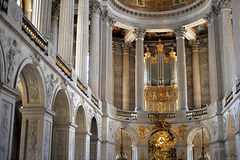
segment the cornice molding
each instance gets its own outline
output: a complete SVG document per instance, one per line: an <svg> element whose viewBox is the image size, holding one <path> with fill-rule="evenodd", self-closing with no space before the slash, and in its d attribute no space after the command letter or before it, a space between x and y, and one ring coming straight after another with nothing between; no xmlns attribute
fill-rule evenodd
<svg viewBox="0 0 240 160"><path fill-rule="evenodd" d="M149 13L142 11L138 11L127 7L122 4L121 5L119 1L118 4L116 0L108 0L116 10L123 12L129 15L141 17L155 18L159 18L172 17L187 13L200 7L204 3L209 0L199 0L190 5L187 6L180 9L172 10L169 12L170 11L165 11L153 13L154 12Z"/></svg>

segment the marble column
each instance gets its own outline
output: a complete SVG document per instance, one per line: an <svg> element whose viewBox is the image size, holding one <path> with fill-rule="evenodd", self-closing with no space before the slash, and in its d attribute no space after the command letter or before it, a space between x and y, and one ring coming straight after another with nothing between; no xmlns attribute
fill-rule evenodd
<svg viewBox="0 0 240 160"><path fill-rule="evenodd" d="M78 127L74 124L70 122L56 122L54 123L53 132L53 142L52 155L52 159L55 160L66 160L66 159L70 160L74 160L74 156L75 140L75 128Z"/></svg>
<svg viewBox="0 0 240 160"><path fill-rule="evenodd" d="M89 29L89 0L79 0L78 5L78 13L77 26L76 45L76 54L75 67L77 75L79 76L82 81L83 82L87 83L87 72L88 70L87 65L88 47Z"/></svg>
<svg viewBox="0 0 240 160"><path fill-rule="evenodd" d="M234 44L235 66L235 67L239 69L236 70L237 74L236 72L237 75L237 78L240 79L240 68L239 70L240 66L240 1L238 0L231 0L232 12L233 28L233 32Z"/></svg>
<svg viewBox="0 0 240 160"><path fill-rule="evenodd" d="M74 0L70 0L66 1L67 0L62 0L60 6L60 12L59 25L59 29L58 48L58 52L65 61L70 65L72 65L72 59L73 41L73 34L74 16Z"/></svg>
<svg viewBox="0 0 240 160"><path fill-rule="evenodd" d="M131 43L125 43L122 45L123 51L123 77L122 81L123 79L122 86L122 109L125 110L129 110L130 108L130 72L129 57L130 57L129 55L131 47Z"/></svg>
<svg viewBox="0 0 240 160"><path fill-rule="evenodd" d="M186 63L185 46L185 39L186 29L183 27L181 27L175 30L175 31L177 42L177 74L178 92L178 111L185 111L187 108L187 86L186 69Z"/></svg>
<svg viewBox="0 0 240 160"><path fill-rule="evenodd" d="M9 87L4 84L1 84L0 87L0 157L5 160L9 160L11 159L12 141L13 130L14 122L15 104L16 98L20 94L15 90Z"/></svg>
<svg viewBox="0 0 240 160"><path fill-rule="evenodd" d="M19 110L22 114L22 122L21 135L20 146L19 159L36 159L47 160L51 159L51 152L52 132L53 116L56 114L50 110L44 108L40 108L33 107L29 108L23 108Z"/></svg>
<svg viewBox="0 0 240 160"><path fill-rule="evenodd" d="M41 33L45 36L49 38L50 38L51 24L51 20L52 4L52 0L35 0L33 1L32 22L33 24L39 31Z"/></svg>
<svg viewBox="0 0 240 160"><path fill-rule="evenodd" d="M233 33L231 21L231 15L230 2L226 1L224 1L221 5L222 23L222 35L223 45L223 56L224 66L223 70L224 76L223 74L224 80L224 92L225 94L232 91L232 87L235 82L236 78L235 65L234 58Z"/></svg>
<svg viewBox="0 0 240 160"><path fill-rule="evenodd" d="M52 33L51 38L51 42L52 42L54 47L57 49L58 47L58 26L59 22L58 24L59 17L58 19L59 11L57 8L54 12L53 10L52 16L51 23L52 21L51 26L51 35Z"/></svg>
<svg viewBox="0 0 240 160"><path fill-rule="evenodd" d="M99 16L100 8L100 3L95 1L90 1L91 20L90 23L90 39L89 56L90 54L89 63L89 85L94 95L98 96L99 84L99 56L100 50L99 52L100 46L100 26L99 22L100 14Z"/></svg>
<svg viewBox="0 0 240 160"><path fill-rule="evenodd" d="M135 42L136 40L136 52L135 72L135 103L136 107L135 110L138 111L145 111L144 94L144 34L146 30L142 28L137 28L134 30L134 34L136 37Z"/></svg>
<svg viewBox="0 0 240 160"><path fill-rule="evenodd" d="M212 113L215 114L216 112L220 113L222 109L221 110L222 106L221 103L223 96L222 67L221 68L222 57L220 51L219 31L218 12L216 8L212 7L209 13L206 15L205 20L207 21L208 27L208 54L209 74L209 83L210 99L210 103L215 107L212 107Z"/></svg>
<svg viewBox="0 0 240 160"><path fill-rule="evenodd" d="M189 41L191 42L189 43L192 48L192 56L193 72L193 92L194 106L197 107L201 107L201 82L200 73L199 56L199 44L200 44L198 40L191 40L193 41Z"/></svg>
<svg viewBox="0 0 240 160"><path fill-rule="evenodd" d="M101 99L109 104L112 104L112 85L113 81L112 72L113 72L112 65L113 67L112 60L113 62L112 53L112 26L114 22L111 16L109 15L107 10L106 10L102 12L101 17L101 49L102 54L100 60L101 58L101 66L100 68L101 72L100 76L101 82L100 80L101 85L100 94Z"/></svg>
<svg viewBox="0 0 240 160"><path fill-rule="evenodd" d="M238 160L240 160L240 133L238 130L235 134L236 140L236 148L237 152L236 155L238 156Z"/></svg>
<svg viewBox="0 0 240 160"><path fill-rule="evenodd" d="M114 76L115 78L115 73L114 75L115 69L114 67L115 61L114 62L115 57L116 46L117 46L116 42L114 43L113 41L112 48L112 57L113 55L112 60L112 103L114 106L114 94L115 86L114 88L115 81Z"/></svg>
<svg viewBox="0 0 240 160"><path fill-rule="evenodd" d="M193 160L194 159L193 156L193 146L195 145L191 144L187 144L187 160Z"/></svg>
<svg viewBox="0 0 240 160"><path fill-rule="evenodd" d="M90 138L91 134L86 132L85 133L81 132L77 132L76 130L75 137L75 150L74 159L77 160L89 160L89 156L90 144Z"/></svg>

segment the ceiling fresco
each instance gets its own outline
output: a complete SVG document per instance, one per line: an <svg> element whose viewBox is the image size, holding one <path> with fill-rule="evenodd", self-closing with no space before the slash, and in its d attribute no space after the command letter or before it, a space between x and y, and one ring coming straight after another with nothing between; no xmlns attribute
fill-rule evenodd
<svg viewBox="0 0 240 160"><path fill-rule="evenodd" d="M197 0L117 0L120 2L126 6L127 6L134 9L146 11L165 11L172 10L184 7L196 1Z"/></svg>
<svg viewBox="0 0 240 160"><path fill-rule="evenodd" d="M196 26L191 28L191 29L197 36L207 34L208 32L208 28L207 23L202 23L204 24L198 25Z"/></svg>
<svg viewBox="0 0 240 160"><path fill-rule="evenodd" d="M122 28L114 26L112 31L113 35L113 37L118 38L124 38L127 34L129 31L129 30Z"/></svg>

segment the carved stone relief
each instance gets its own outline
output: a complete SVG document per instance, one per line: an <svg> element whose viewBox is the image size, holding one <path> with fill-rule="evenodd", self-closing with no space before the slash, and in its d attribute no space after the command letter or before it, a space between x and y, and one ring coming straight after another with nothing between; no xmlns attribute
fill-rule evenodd
<svg viewBox="0 0 240 160"><path fill-rule="evenodd" d="M109 130L108 134L109 132L108 137L109 135L108 139L110 140L114 140L115 139L114 130L114 125L113 121L110 121L109 124Z"/></svg>
<svg viewBox="0 0 240 160"><path fill-rule="evenodd" d="M38 123L40 123L36 120L29 120L28 127L28 131L27 136L28 134L27 141L27 146L26 155L27 159L33 160L37 159L37 151L38 147L37 149L38 139Z"/></svg>
<svg viewBox="0 0 240 160"><path fill-rule="evenodd" d="M44 141L44 149L43 147L44 151L44 159L47 159L45 160L49 159L49 147L50 141L51 123L49 121L45 121L45 126Z"/></svg>
<svg viewBox="0 0 240 160"><path fill-rule="evenodd" d="M1 156L4 160L6 158L8 151L8 141L10 120L9 119L11 116L10 117L12 105L6 102L3 102L2 108L0 108L0 158Z"/></svg>
<svg viewBox="0 0 240 160"><path fill-rule="evenodd" d="M20 54L20 52L18 48L18 42L15 40L11 38L9 38L8 41L7 45L8 49L6 56L7 64L7 83L9 86L12 82L14 77L16 62L16 55L19 54Z"/></svg>
<svg viewBox="0 0 240 160"><path fill-rule="evenodd" d="M53 92L55 88L56 84L57 84L59 79L54 77L54 75L52 74L48 75L46 77L45 83L46 81L47 91L47 108L50 109L52 105L51 100L52 100Z"/></svg>

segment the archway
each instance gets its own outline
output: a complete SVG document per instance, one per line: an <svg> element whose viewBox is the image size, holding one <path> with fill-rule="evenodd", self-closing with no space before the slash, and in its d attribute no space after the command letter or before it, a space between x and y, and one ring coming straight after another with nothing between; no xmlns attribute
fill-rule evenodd
<svg viewBox="0 0 240 160"><path fill-rule="evenodd" d="M75 137L75 154L74 159L76 160L80 160L87 159L86 156L87 144L86 140L88 139L89 141L89 135L86 131L86 119L84 109L82 106L80 106L77 112L76 119L76 123L78 127L76 128Z"/></svg>
<svg viewBox="0 0 240 160"><path fill-rule="evenodd" d="M132 140L129 134L126 130L121 128L116 134L116 159L119 159L121 156L126 158L128 160L132 160ZM122 146L122 150L121 148Z"/></svg>
<svg viewBox="0 0 240 160"><path fill-rule="evenodd" d="M36 152L37 148L41 147L40 143L44 138L37 136L43 134L44 125L40 125L43 121L42 117L42 113L39 113L40 110L44 110L44 89L42 79L39 71L34 65L30 64L26 64L22 69L17 80L16 85L15 85L20 94L16 99L14 121L13 125L12 144L11 160L20 159L30 159L30 157L37 157L38 153Z"/></svg>
<svg viewBox="0 0 240 160"><path fill-rule="evenodd" d="M97 122L95 117L93 117L91 123L91 134L92 134L90 138L90 160L97 160L98 158L98 154L101 154L99 153L98 152L98 147L99 149L98 144L99 146L98 142L99 144L98 133Z"/></svg>
<svg viewBox="0 0 240 160"><path fill-rule="evenodd" d="M192 152L193 158L194 160L198 160L202 158L203 155L205 157L203 158L210 160L210 147L209 149L210 138L208 133L206 129L204 128L199 128L201 129L197 130L193 137L192 144L193 147ZM204 146L204 151L203 149Z"/></svg>
<svg viewBox="0 0 240 160"><path fill-rule="evenodd" d="M235 130L233 117L230 115L228 120L227 131L227 141L225 143L227 151L226 152L226 159L231 160L237 160L237 155L236 142L235 133L234 135Z"/></svg>
<svg viewBox="0 0 240 160"><path fill-rule="evenodd" d="M72 131L71 133L72 126L70 122L69 102L68 99L66 91L63 89L62 89L57 92L54 103L53 110L56 114L53 121L53 131L52 150L52 159L55 160L61 160L70 159L70 157L68 157L72 154L68 152L70 152L72 147L75 147L70 145L70 140L72 137Z"/></svg>

